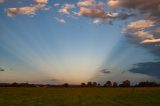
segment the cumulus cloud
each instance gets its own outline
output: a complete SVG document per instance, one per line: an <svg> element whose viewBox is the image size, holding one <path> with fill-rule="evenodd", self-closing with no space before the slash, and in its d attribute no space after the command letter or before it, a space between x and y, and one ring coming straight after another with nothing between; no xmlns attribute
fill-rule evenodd
<svg viewBox="0 0 160 106"><path fill-rule="evenodd" d="M160 39L147 39L143 41L142 40L141 44L150 43L160 43Z"/></svg>
<svg viewBox="0 0 160 106"><path fill-rule="evenodd" d="M8 8L7 11L7 15L10 16L14 16L18 14L25 15L35 15L36 11L40 9L45 8L45 5L43 4L38 4L36 5L23 7L17 8Z"/></svg>
<svg viewBox="0 0 160 106"><path fill-rule="evenodd" d="M125 30L125 34L130 38L140 38L143 40L139 42L142 44L155 43L160 43L159 41L160 37L158 34L160 34L155 29L155 28L157 29L159 28L160 20L160 0L109 0L107 4L110 7L115 10L120 9L121 12L117 12L119 13L119 16L126 12L131 11L135 14L136 14L138 20L136 21L131 22L126 26Z"/></svg>
<svg viewBox="0 0 160 106"><path fill-rule="evenodd" d="M154 38L154 37L151 33L142 31L139 31L132 34L133 35L128 35L128 37L133 38L137 38L148 39L153 40Z"/></svg>
<svg viewBox="0 0 160 106"><path fill-rule="evenodd" d="M79 7L86 6L90 6L94 5L95 0L94 2L94 0L84 0L77 3L78 8Z"/></svg>
<svg viewBox="0 0 160 106"><path fill-rule="evenodd" d="M110 18L114 18L118 16L118 13L110 13L100 9L93 9L89 8L81 7L79 13L78 11L78 16L86 16L94 18L105 19Z"/></svg>
<svg viewBox="0 0 160 106"><path fill-rule="evenodd" d="M115 11L121 12L124 13L130 11L131 11L137 16L135 17L133 22L132 20L130 20L128 25L126 25L125 30L124 29L126 36L132 39L137 39L137 42L141 44L140 46L144 47L146 49L150 52L154 54L153 55L157 57L157 60L160 60L160 50L159 52L160 36L160 0L109 0L107 4L107 5ZM160 74L159 72L160 66L160 62L158 61L155 62L150 62L138 63L134 65L136 66L132 68L128 71L135 73L139 73L148 75L160 78ZM136 21L135 21L136 19L138 20Z"/></svg>
<svg viewBox="0 0 160 106"><path fill-rule="evenodd" d="M143 28L142 24L143 25L145 25L144 29L145 27L149 27L153 26L154 23L158 21L159 23L160 11L160 0L109 0L108 2L108 6L114 9L117 9L115 8L119 9L123 8L124 9L123 12L125 12L129 10L131 10L137 12L137 15L141 17L143 19L141 20L140 20L131 24L135 25L140 26Z"/></svg>
<svg viewBox="0 0 160 106"><path fill-rule="evenodd" d="M69 15L70 14L69 9L76 7L73 5L75 4L66 4L58 10L60 11L58 12Z"/></svg>
<svg viewBox="0 0 160 106"><path fill-rule="evenodd" d="M94 9L87 8L83 7L81 7L79 12L78 15L79 16L87 16L95 18L100 18L104 19L110 16L109 15L107 12L106 12L102 10Z"/></svg>
<svg viewBox="0 0 160 106"><path fill-rule="evenodd" d="M120 6L120 1L118 0L109 0L107 4L108 4L109 7L116 8Z"/></svg>
<svg viewBox="0 0 160 106"><path fill-rule="evenodd" d="M80 11L79 12L75 12L76 15L80 16L84 16L89 17L93 19L93 23L97 24L102 23L106 23L106 22L110 24L112 24L112 20L120 19L121 20L127 19L129 17L134 15L132 14L125 13L121 14L116 12L109 12L104 9L91 8L85 7L80 7Z"/></svg>
<svg viewBox="0 0 160 106"><path fill-rule="evenodd" d="M40 3L48 3L48 0L34 0L35 2Z"/></svg>
<svg viewBox="0 0 160 106"><path fill-rule="evenodd" d="M159 3L160 5L160 0L109 0L108 2L108 6L115 9L116 8L123 8L127 10L131 9L129 10L139 11L141 14L142 16L143 14L144 18L149 18L149 19L154 17L154 19L159 19L160 15L160 7Z"/></svg>
<svg viewBox="0 0 160 106"><path fill-rule="evenodd" d="M139 21L132 22L127 26L127 30L143 30L148 28L153 27L155 22L151 20L137 20Z"/></svg>
<svg viewBox="0 0 160 106"><path fill-rule="evenodd" d="M119 8L120 7L130 9L136 9L140 10L144 12L146 11L150 11L150 12L152 15L156 12L160 11L159 8L160 1L158 0L109 0L108 5L109 6L113 8ZM160 14L159 12L158 14Z"/></svg>
<svg viewBox="0 0 160 106"><path fill-rule="evenodd" d="M66 23L65 20L57 17L54 17L54 19L58 22L62 24Z"/></svg>

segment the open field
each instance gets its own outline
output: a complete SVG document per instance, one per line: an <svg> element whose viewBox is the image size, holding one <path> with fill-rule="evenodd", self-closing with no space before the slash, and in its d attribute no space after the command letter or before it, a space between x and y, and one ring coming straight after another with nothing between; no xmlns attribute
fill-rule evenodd
<svg viewBox="0 0 160 106"><path fill-rule="evenodd" d="M160 106L160 88L0 88L0 106Z"/></svg>

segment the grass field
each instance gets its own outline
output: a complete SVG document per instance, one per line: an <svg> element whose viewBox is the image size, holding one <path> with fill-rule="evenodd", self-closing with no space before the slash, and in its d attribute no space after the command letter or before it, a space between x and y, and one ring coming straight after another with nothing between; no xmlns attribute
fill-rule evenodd
<svg viewBox="0 0 160 106"><path fill-rule="evenodd" d="M0 88L0 106L160 106L160 88Z"/></svg>

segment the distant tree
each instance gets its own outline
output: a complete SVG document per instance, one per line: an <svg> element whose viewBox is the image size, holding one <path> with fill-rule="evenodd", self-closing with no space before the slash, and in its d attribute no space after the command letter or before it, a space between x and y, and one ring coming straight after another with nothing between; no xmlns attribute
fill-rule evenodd
<svg viewBox="0 0 160 106"><path fill-rule="evenodd" d="M128 80L126 80L122 82L123 83L118 86L122 87L130 87L130 81Z"/></svg>
<svg viewBox="0 0 160 106"><path fill-rule="evenodd" d="M92 82L88 82L87 85L87 86L91 87L92 86Z"/></svg>
<svg viewBox="0 0 160 106"><path fill-rule="evenodd" d="M63 86L65 87L69 87L69 84L68 83L64 83Z"/></svg>
<svg viewBox="0 0 160 106"><path fill-rule="evenodd" d="M107 81L106 84L107 87L111 87L112 86L112 82L111 81Z"/></svg>
<svg viewBox="0 0 160 106"><path fill-rule="evenodd" d="M95 82L93 82L92 86L96 87L97 85L97 83Z"/></svg>
<svg viewBox="0 0 160 106"><path fill-rule="evenodd" d="M140 83L136 86L141 87L155 87L159 85L155 82L151 82L147 81L145 82L138 82Z"/></svg>
<svg viewBox="0 0 160 106"><path fill-rule="evenodd" d="M85 87L87 85L85 83L81 83L81 87Z"/></svg>
<svg viewBox="0 0 160 106"><path fill-rule="evenodd" d="M15 82L10 85L13 87L18 87L19 85L19 84Z"/></svg>
<svg viewBox="0 0 160 106"><path fill-rule="evenodd" d="M96 85L99 87L102 85L99 83Z"/></svg>
<svg viewBox="0 0 160 106"><path fill-rule="evenodd" d="M117 82L113 82L113 87L117 87L118 86Z"/></svg>

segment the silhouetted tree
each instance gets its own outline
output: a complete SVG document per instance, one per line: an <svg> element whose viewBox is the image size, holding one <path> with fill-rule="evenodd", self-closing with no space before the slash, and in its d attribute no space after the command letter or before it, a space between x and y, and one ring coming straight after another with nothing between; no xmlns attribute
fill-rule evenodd
<svg viewBox="0 0 160 106"><path fill-rule="evenodd" d="M112 82L111 81L107 81L106 84L107 87L111 87L112 86Z"/></svg>
<svg viewBox="0 0 160 106"><path fill-rule="evenodd" d="M97 85L97 83L95 82L93 82L92 86L96 87Z"/></svg>
<svg viewBox="0 0 160 106"><path fill-rule="evenodd" d="M92 86L92 82L88 82L87 85L87 86L91 87Z"/></svg>
<svg viewBox="0 0 160 106"><path fill-rule="evenodd" d="M117 87L119 85L115 82L113 82L113 87Z"/></svg>
<svg viewBox="0 0 160 106"><path fill-rule="evenodd" d="M96 85L99 87L102 85L99 83Z"/></svg>
<svg viewBox="0 0 160 106"><path fill-rule="evenodd" d="M18 87L19 86L18 83L15 82L10 85L13 87Z"/></svg>
<svg viewBox="0 0 160 106"><path fill-rule="evenodd" d="M136 86L141 87L155 87L159 85L155 82L151 82L147 81L145 82L138 82L140 83Z"/></svg>
<svg viewBox="0 0 160 106"><path fill-rule="evenodd" d="M107 81L103 86L104 87L111 87L112 86L112 82L111 81Z"/></svg>
<svg viewBox="0 0 160 106"><path fill-rule="evenodd" d="M85 83L81 83L81 87L85 87L87 85Z"/></svg>
<svg viewBox="0 0 160 106"><path fill-rule="evenodd" d="M69 87L69 84L68 83L64 83L63 86L65 87Z"/></svg>
<svg viewBox="0 0 160 106"><path fill-rule="evenodd" d="M122 87L130 87L130 81L128 80L126 80L122 82L123 83L118 86Z"/></svg>

